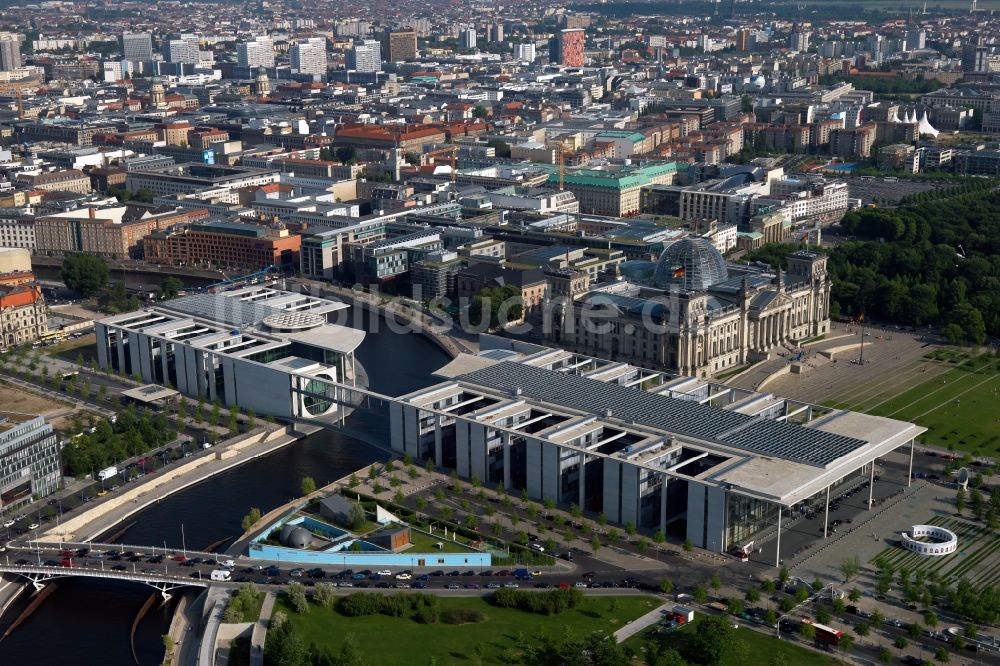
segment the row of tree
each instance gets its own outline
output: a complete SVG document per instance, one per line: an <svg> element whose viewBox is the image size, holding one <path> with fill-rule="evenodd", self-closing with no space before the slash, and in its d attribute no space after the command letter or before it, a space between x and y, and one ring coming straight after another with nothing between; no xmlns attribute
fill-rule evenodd
<svg viewBox="0 0 1000 666"><path fill-rule="evenodd" d="M830 249L828 265L833 283L830 316L856 317L862 314L877 320L911 326L937 325L951 342L981 344L988 335L1000 335L1000 193L985 188L988 184L949 188L945 193L908 202L895 209L866 209L846 214L840 226L858 240L841 243ZM749 260L760 260L775 265L784 265L787 254L798 247L787 244L770 244L748 255Z"/></svg>

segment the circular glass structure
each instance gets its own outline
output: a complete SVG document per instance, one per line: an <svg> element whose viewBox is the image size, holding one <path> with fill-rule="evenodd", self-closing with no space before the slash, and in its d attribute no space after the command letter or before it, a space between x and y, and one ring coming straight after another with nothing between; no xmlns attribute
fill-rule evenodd
<svg viewBox="0 0 1000 666"><path fill-rule="evenodd" d="M334 399L335 386L321 380L334 381L334 377L324 373L319 373L313 378L309 378L305 384L301 398L303 410L306 416L314 417L326 414L336 409L337 405Z"/></svg>
<svg viewBox="0 0 1000 666"><path fill-rule="evenodd" d="M675 285L690 291L705 291L710 286L725 280L728 276L726 264L721 254L708 239L697 237L687 237L677 241L666 247L659 257L653 277L653 284L659 288L667 288Z"/></svg>

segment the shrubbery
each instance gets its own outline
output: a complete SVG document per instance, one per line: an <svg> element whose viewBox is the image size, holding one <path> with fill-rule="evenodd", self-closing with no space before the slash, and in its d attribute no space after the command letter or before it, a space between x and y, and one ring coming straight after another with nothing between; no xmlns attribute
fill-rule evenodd
<svg viewBox="0 0 1000 666"><path fill-rule="evenodd" d="M472 609L448 609L440 613L440 618L443 623L455 625L479 623L485 621L485 614L480 611Z"/></svg>
<svg viewBox="0 0 1000 666"><path fill-rule="evenodd" d="M384 595L380 593L372 593L356 592L341 598L336 603L336 608L339 613L348 617L357 617L381 614L393 617L403 617L409 609L415 611L414 619L419 622L432 623L437 621L437 598L431 595L421 594L404 594Z"/></svg>
<svg viewBox="0 0 1000 666"><path fill-rule="evenodd" d="M557 614L580 605L584 599L583 593L576 588L551 590L543 593L525 592L508 588L502 588L495 591L492 597L493 603L502 608L516 608L523 611L549 615Z"/></svg>

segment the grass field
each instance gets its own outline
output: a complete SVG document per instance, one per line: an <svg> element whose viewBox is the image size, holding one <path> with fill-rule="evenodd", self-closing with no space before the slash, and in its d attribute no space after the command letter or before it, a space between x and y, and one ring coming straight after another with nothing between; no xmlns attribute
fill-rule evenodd
<svg viewBox="0 0 1000 666"><path fill-rule="evenodd" d="M956 518L941 516L935 516L926 523L944 527L956 533L959 540L958 550L954 554L937 557L928 557L897 547L888 548L872 559L871 563L878 561L890 564L897 569L905 568L914 573L918 571L933 572L941 579L955 581L965 578L977 586L994 585L1000 584L1000 537L972 523Z"/></svg>
<svg viewBox="0 0 1000 666"><path fill-rule="evenodd" d="M521 644L542 633L554 638L579 637L595 631L611 634L624 624L661 605L660 600L649 596L587 597L582 606L551 617L517 610L496 608L481 597L445 597L440 599L440 609L470 609L485 613L487 620L477 624L455 625L441 624L423 625L407 617L398 618L381 615L361 617L345 617L310 602L308 613L296 614L288 605L286 597L280 596L275 607L284 611L306 644L330 645L338 649L344 637L350 635L370 664L427 664L432 656L439 666L467 664L475 657L477 646L482 645L482 664L508 664L519 651Z"/></svg>
<svg viewBox="0 0 1000 666"><path fill-rule="evenodd" d="M898 383L887 379L884 389L862 388L828 402L827 406L856 410L913 422L929 429L922 438L924 442L980 455L999 456L1000 450L1000 360L989 354L973 356L965 352L943 349L931 353L921 362L929 372L927 378L898 393Z"/></svg>
<svg viewBox="0 0 1000 666"><path fill-rule="evenodd" d="M837 659L785 640L781 640L746 627L742 627L736 630L737 639L746 646L745 657L736 650L725 659L721 666L744 666L748 664L766 664L780 653L784 658L784 663L799 666L826 666L840 663ZM696 617L695 621L672 631L665 637L667 644L683 654L685 641L693 632L700 618ZM648 631L628 639L625 643L638 652L646 640L650 635Z"/></svg>
<svg viewBox="0 0 1000 666"><path fill-rule="evenodd" d="M474 552L473 549L465 547L449 540L440 539L411 528L410 533L410 539L413 546L406 550L415 553L435 553L440 552L449 553ZM436 548L437 543L442 543L443 548Z"/></svg>

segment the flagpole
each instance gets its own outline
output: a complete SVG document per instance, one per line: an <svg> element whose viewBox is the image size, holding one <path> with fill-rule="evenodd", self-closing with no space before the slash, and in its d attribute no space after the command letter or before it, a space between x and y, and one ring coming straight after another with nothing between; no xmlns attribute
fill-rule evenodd
<svg viewBox="0 0 1000 666"><path fill-rule="evenodd" d="M862 314L861 320L861 324L860 333L861 337L860 348L860 353L859 364L863 365L863 355L864 333L864 326L863 322L864 320Z"/></svg>

